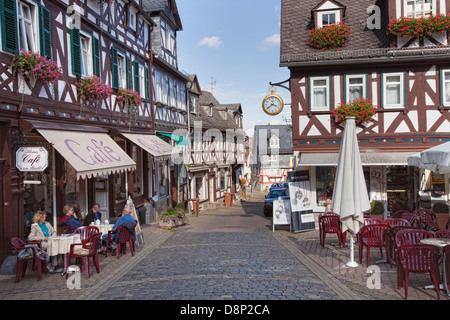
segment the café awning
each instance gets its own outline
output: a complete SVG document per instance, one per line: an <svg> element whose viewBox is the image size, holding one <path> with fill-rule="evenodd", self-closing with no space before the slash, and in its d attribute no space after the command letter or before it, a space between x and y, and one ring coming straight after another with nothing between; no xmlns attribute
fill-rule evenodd
<svg viewBox="0 0 450 320"><path fill-rule="evenodd" d="M152 155L159 158L167 158L171 157L173 147L160 138L154 135L142 134L121 133L122 135Z"/></svg>
<svg viewBox="0 0 450 320"><path fill-rule="evenodd" d="M367 153L361 152L361 161L363 166L396 165L408 165L407 158L415 153L411 152L365 152ZM339 153L301 153L300 158L298 165L303 166L337 166L339 157Z"/></svg>
<svg viewBox="0 0 450 320"><path fill-rule="evenodd" d="M136 169L136 164L116 142L106 133L92 132L67 131L44 129L37 128L37 131L60 153L63 158L71 164L77 173L77 179L82 179L126 171Z"/></svg>

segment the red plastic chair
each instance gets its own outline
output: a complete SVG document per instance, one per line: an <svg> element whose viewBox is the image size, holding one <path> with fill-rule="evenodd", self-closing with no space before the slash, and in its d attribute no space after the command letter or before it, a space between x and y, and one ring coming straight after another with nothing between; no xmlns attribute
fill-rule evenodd
<svg viewBox="0 0 450 320"><path fill-rule="evenodd" d="M401 215L401 218L407 220L410 224L410 225L415 227L419 225L419 217L416 213L410 212L406 212Z"/></svg>
<svg viewBox="0 0 450 320"><path fill-rule="evenodd" d="M403 245L416 245L420 244L420 240L428 238L433 238L433 234L425 230L421 229L404 229L406 230L401 230L397 232L396 237L396 243L397 247L399 247Z"/></svg>
<svg viewBox="0 0 450 320"><path fill-rule="evenodd" d="M73 233L78 234L80 234L80 237L82 241L88 240L91 236L97 233L99 233L99 228L95 226L84 226L76 228Z"/></svg>
<svg viewBox="0 0 450 320"><path fill-rule="evenodd" d="M132 238L132 233L124 226L120 226L114 231L108 231L108 235L105 253L105 257L106 257L108 252L109 246L109 244L114 242L114 238L113 235L117 232L119 232L119 242L117 243L116 254L117 259L119 259L120 253L126 254L126 247L128 242L132 256L134 256L134 244Z"/></svg>
<svg viewBox="0 0 450 320"><path fill-rule="evenodd" d="M338 238L340 247L345 246L346 238L346 233L342 232L339 216L333 214L331 215L324 215L319 218L319 231L320 243L324 248L326 235L327 233L336 234Z"/></svg>
<svg viewBox="0 0 450 320"><path fill-rule="evenodd" d="M438 230L435 234L435 238L441 238L450 239L450 229L444 229L442 230Z"/></svg>
<svg viewBox="0 0 450 320"><path fill-rule="evenodd" d="M364 224L365 226L370 225L377 224L381 224L384 222L381 219L377 218L364 218Z"/></svg>
<svg viewBox="0 0 450 320"><path fill-rule="evenodd" d="M438 225L437 220L436 213L429 209L418 209L413 212L419 215L419 226L420 228L431 232L431 233L435 233L437 231L441 229L442 228Z"/></svg>
<svg viewBox="0 0 450 320"><path fill-rule="evenodd" d="M393 226L411 226L410 222L408 220L401 218L388 218L382 223L387 224L392 227Z"/></svg>
<svg viewBox="0 0 450 320"><path fill-rule="evenodd" d="M404 214L408 213L412 213L408 210L399 210L395 212L392 216L394 218L401 218Z"/></svg>
<svg viewBox="0 0 450 320"><path fill-rule="evenodd" d="M374 224L372 225L367 225L362 227L359 233L359 251L360 263L362 263L363 247L366 246L367 248L367 264L369 267L370 257L370 248L380 248L380 252L382 256L382 248L386 248L386 230L390 227L386 224Z"/></svg>
<svg viewBox="0 0 450 320"><path fill-rule="evenodd" d="M92 257L97 273L101 273L100 272L97 250L98 250L98 243L101 237L101 233L96 233L84 242L80 243L71 244L69 253L67 256L67 269L70 265L70 261L73 257L77 259L80 270L82 270L82 265L80 261L82 259L85 269L87 279L90 277L89 258ZM66 273L66 280L68 277L68 273Z"/></svg>
<svg viewBox="0 0 450 320"><path fill-rule="evenodd" d="M440 299L439 287L440 279L438 263L438 259L439 249L435 246L431 245L420 244L416 245L405 245L398 247L397 281L398 289L400 289L405 282L405 299L407 299L408 293L409 273L429 273L431 277L437 293L438 299Z"/></svg>
<svg viewBox="0 0 450 320"><path fill-rule="evenodd" d="M38 277L38 281L42 280L42 272L47 273L46 265L46 261L38 258L36 251L34 247L24 247L27 245L34 244L40 248L40 241L34 241L26 242L17 237L12 237L10 241L14 248L16 256L22 249L32 249L32 256L26 258L22 258L22 259L17 256L16 275L15 282L18 283L21 277L23 278L26 272L28 261L33 261L32 270L36 267Z"/></svg>
<svg viewBox="0 0 450 320"><path fill-rule="evenodd" d="M70 234L74 233L75 229L75 228L71 226L66 224L65 226L64 224L64 231L66 234Z"/></svg>
<svg viewBox="0 0 450 320"><path fill-rule="evenodd" d="M403 230L416 229L421 230L417 227L408 226L397 226L393 225L395 226L389 226L387 230L386 231L386 247L387 259L391 266L392 266L393 262L392 258L396 256L396 250L397 246L396 241L396 235L399 231Z"/></svg>

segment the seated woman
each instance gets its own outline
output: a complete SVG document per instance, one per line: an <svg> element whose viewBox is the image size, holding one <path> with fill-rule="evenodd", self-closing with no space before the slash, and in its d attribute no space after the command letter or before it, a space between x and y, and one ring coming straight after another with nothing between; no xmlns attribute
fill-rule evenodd
<svg viewBox="0 0 450 320"><path fill-rule="evenodd" d="M67 205L66 204L63 208L64 215L61 220L63 226L67 225L73 228L73 230L77 229L77 228L82 226L82 223L79 221L77 216L74 210L73 206Z"/></svg>
<svg viewBox="0 0 450 320"><path fill-rule="evenodd" d="M56 236L56 231L49 222L46 221L47 214L43 211L37 211L33 217L33 222L34 222L31 226L31 230L27 240L32 241L38 240L41 241L41 249L46 250L48 246L48 237ZM47 264L47 268L48 268L50 272L53 272L55 267L57 264L57 256L52 256L51 259L52 261Z"/></svg>

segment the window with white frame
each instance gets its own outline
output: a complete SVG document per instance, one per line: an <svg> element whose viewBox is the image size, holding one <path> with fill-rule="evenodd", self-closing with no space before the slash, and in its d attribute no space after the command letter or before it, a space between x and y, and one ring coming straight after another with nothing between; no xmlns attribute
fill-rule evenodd
<svg viewBox="0 0 450 320"><path fill-rule="evenodd" d="M450 69L446 70L443 70L442 73L442 79L441 77L442 85L442 100L443 105L448 106L450 106Z"/></svg>
<svg viewBox="0 0 450 320"><path fill-rule="evenodd" d="M404 3L405 12L405 16L410 17L416 18L417 17L424 17L429 16L433 14L434 4L432 3L436 0L405 0Z"/></svg>
<svg viewBox="0 0 450 320"><path fill-rule="evenodd" d="M24 50L38 51L37 43L38 39L38 26L37 21L38 15L37 10L37 6L29 2L19 1L17 11L18 17L19 45L19 49Z"/></svg>
<svg viewBox="0 0 450 320"><path fill-rule="evenodd" d="M391 73L383 74L383 108L395 108L404 107L404 75L403 71L398 73Z"/></svg>
<svg viewBox="0 0 450 320"><path fill-rule="evenodd" d="M311 111L325 111L330 109L330 77L312 77L310 80L310 90L311 96L310 103Z"/></svg>
<svg viewBox="0 0 450 320"><path fill-rule="evenodd" d="M146 89L145 72L145 66L139 63L138 66L138 72L139 90L140 88L139 93L142 98L146 98L146 92L145 87Z"/></svg>
<svg viewBox="0 0 450 320"><path fill-rule="evenodd" d="M91 39L90 37L84 34L80 33L80 38L81 60L81 75L83 76L87 76L93 73L92 70L92 65L93 67L91 56L92 58L92 54Z"/></svg>
<svg viewBox="0 0 450 320"><path fill-rule="evenodd" d="M366 76L364 75L347 75L346 78L346 100L348 101L352 101L358 98L361 98L366 97Z"/></svg>
<svg viewBox="0 0 450 320"><path fill-rule="evenodd" d="M118 52L117 56L118 70L118 74L119 88L127 88L127 84L126 77L127 79L127 74L126 57L119 52Z"/></svg>
<svg viewBox="0 0 450 320"><path fill-rule="evenodd" d="M128 27L133 30L135 31L136 29L136 12L135 14L134 10L130 9L129 12L129 16Z"/></svg>
<svg viewBox="0 0 450 320"><path fill-rule="evenodd" d="M338 11L323 11L317 13L317 19L318 17L317 26L319 28L324 26L333 24L341 22L340 21L340 12Z"/></svg>

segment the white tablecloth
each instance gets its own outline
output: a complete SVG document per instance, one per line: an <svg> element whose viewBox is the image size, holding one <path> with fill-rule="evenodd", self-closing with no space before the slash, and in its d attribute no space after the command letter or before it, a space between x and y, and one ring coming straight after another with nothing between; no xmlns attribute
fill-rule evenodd
<svg viewBox="0 0 450 320"><path fill-rule="evenodd" d="M114 225L112 224L106 224L108 225L102 224L99 225L91 224L91 226L94 226L99 228L99 232L103 234L101 235L108 234L108 231L112 230L112 229Z"/></svg>
<svg viewBox="0 0 450 320"><path fill-rule="evenodd" d="M65 235L49 237L48 239L48 243L47 252L50 256L55 256L59 254L68 254L70 251L70 245L74 243L81 243L81 241L80 234L77 234L73 235L69 235L65 236Z"/></svg>

